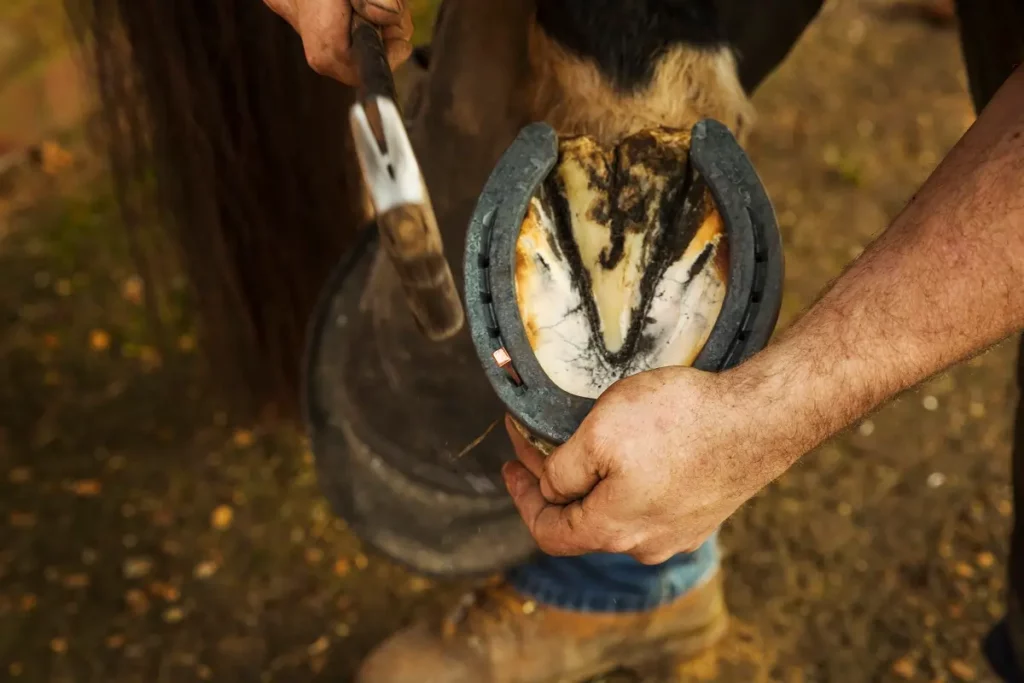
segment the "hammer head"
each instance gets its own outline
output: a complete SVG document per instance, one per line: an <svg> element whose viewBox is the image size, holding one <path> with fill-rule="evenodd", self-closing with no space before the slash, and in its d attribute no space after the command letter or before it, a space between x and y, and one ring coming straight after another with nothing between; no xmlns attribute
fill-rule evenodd
<svg viewBox="0 0 1024 683"><path fill-rule="evenodd" d="M368 99L369 108L361 102L354 103L350 113L350 120L357 156L365 185L376 214L381 215L401 205L415 205L422 206L429 203L424 180L399 111L394 102L385 97L375 97ZM371 116L375 117L376 131L371 123Z"/></svg>
<svg viewBox="0 0 1024 683"><path fill-rule="evenodd" d="M444 256L442 238L423 178L399 111L391 99L375 96L371 100L380 134L374 132L366 107L361 103L354 104L350 116L356 150L364 182L383 238L383 245L400 279L407 302L422 333L430 340L439 341L450 338L463 327L464 313L451 270Z"/></svg>

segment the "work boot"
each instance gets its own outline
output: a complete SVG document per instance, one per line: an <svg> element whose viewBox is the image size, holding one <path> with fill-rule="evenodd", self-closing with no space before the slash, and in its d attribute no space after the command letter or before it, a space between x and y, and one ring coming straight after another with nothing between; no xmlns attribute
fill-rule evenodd
<svg viewBox="0 0 1024 683"><path fill-rule="evenodd" d="M728 620L718 573L670 604L642 612L574 612L541 605L517 593L505 582L494 583L467 596L438 623L421 622L390 637L369 656L357 677L357 683L574 683L619 669L627 669L640 675L642 680L673 680L677 667L712 647L725 633Z"/></svg>

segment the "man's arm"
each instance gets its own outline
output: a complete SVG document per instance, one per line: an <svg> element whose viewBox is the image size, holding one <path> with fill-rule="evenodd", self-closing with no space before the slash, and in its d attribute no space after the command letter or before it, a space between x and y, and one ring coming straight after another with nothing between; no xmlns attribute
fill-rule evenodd
<svg viewBox="0 0 1024 683"><path fill-rule="evenodd" d="M666 368L629 377L607 390L574 436L545 460L510 429L520 462L506 465L505 480L521 513L542 549L554 555L599 551L626 552L646 562L660 562L675 553L695 548L744 502L810 450L892 396L1024 327L1024 69L1018 69L892 225L829 289L803 317L763 351L737 368L716 375L685 368Z"/></svg>
<svg viewBox="0 0 1024 683"><path fill-rule="evenodd" d="M882 402L1024 327L1024 69L1018 69L894 222L832 286L807 313L742 371L768 386L780 404L800 413L816 430L804 438L810 443L827 438Z"/></svg>

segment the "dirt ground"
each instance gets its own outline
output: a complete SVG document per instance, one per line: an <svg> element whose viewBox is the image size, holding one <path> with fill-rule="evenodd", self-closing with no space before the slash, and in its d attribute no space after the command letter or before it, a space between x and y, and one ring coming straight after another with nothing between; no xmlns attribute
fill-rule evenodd
<svg viewBox="0 0 1024 683"><path fill-rule="evenodd" d="M207 396L185 310L173 317L178 342L167 349L156 344L142 305L142 287L120 239L109 190L75 123L84 104L54 22L53 1L5 0L0 21L0 679L32 682L347 681L372 644L418 615L435 613L464 585L431 583L368 553L326 509L300 438L235 424ZM994 681L978 645L1002 611L1010 504L1008 468L1012 348L1006 344L914 391L814 453L739 512L724 528L728 600L736 618L734 631L720 653L695 664L684 680L755 681ZM783 66L755 96L760 122L749 150L769 189L784 231L788 276L783 321L791 320L888 222L973 120L955 28L921 21L884 0L832 1ZM44 142L38 163L17 163L25 145Z"/></svg>

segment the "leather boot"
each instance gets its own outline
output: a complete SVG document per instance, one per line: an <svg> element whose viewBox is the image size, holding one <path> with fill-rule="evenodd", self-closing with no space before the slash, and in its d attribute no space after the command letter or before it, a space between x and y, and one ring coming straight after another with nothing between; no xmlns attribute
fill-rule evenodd
<svg viewBox="0 0 1024 683"><path fill-rule="evenodd" d="M721 578L717 575L669 605L643 612L617 613L574 612L540 605L516 593L507 584L499 582L469 595L438 623L422 622L400 632L379 646L364 662L356 683L568 683L581 681L619 669L628 669L645 681L678 679L678 667L710 648L725 634L728 619L722 593Z"/></svg>

